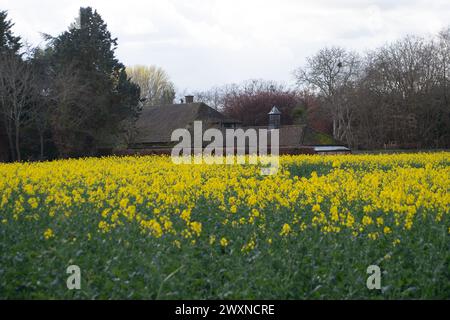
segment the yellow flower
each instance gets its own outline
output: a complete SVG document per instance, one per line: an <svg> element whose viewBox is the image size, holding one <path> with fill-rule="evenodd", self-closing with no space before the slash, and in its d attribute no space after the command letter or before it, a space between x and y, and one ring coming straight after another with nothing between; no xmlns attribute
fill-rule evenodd
<svg viewBox="0 0 450 320"><path fill-rule="evenodd" d="M251 240L251 241L244 245L243 246L241 249L242 252L247 252L251 251L255 248L256 244L254 240Z"/></svg>
<svg viewBox="0 0 450 320"><path fill-rule="evenodd" d="M184 221L188 222L190 219L191 211L187 209L183 210L180 216Z"/></svg>
<svg viewBox="0 0 450 320"><path fill-rule="evenodd" d="M140 223L141 227L142 227L147 230L149 230L151 234L153 234L156 238L160 238L163 234L163 231L160 223L154 219L151 219L147 221L143 220Z"/></svg>
<svg viewBox="0 0 450 320"><path fill-rule="evenodd" d="M338 209L336 205L335 207L334 205L330 208L331 220L334 221L338 221L339 219Z"/></svg>
<svg viewBox="0 0 450 320"><path fill-rule="evenodd" d="M373 232L368 234L369 239L373 240L377 240L379 236L380 235L376 232Z"/></svg>
<svg viewBox="0 0 450 320"><path fill-rule="evenodd" d="M174 231L172 230L173 224L169 219L169 218L166 217L163 219L160 220L163 221L164 230L169 231Z"/></svg>
<svg viewBox="0 0 450 320"><path fill-rule="evenodd" d="M317 213L321 211L321 208L319 204L315 204L314 206L313 204L312 211L313 212Z"/></svg>
<svg viewBox="0 0 450 320"><path fill-rule="evenodd" d="M31 207L32 208L34 209L38 207L38 203L39 203L37 198L31 197L33 198L28 199L28 202Z"/></svg>
<svg viewBox="0 0 450 320"><path fill-rule="evenodd" d="M136 207L133 205L129 206L126 210L126 214L125 214L129 219L133 219L135 217L136 211Z"/></svg>
<svg viewBox="0 0 450 320"><path fill-rule="evenodd" d="M33 185L29 184L26 184L23 188L25 192L26 193L30 195L34 195L34 190Z"/></svg>
<svg viewBox="0 0 450 320"><path fill-rule="evenodd" d="M273 235L289 236L298 231L303 233L315 230L331 236L336 233L353 237L367 237L365 241L378 240L381 236L392 237L394 247L400 244L400 234L411 232L413 226L424 227L434 224L450 231L448 223L450 159L450 152L422 154L310 156L306 155L280 156L280 171L274 176L260 176L260 167L248 165L220 166L203 165L193 166L175 165L168 156L86 158L40 163L22 163L0 164L0 225L41 221L53 220L67 224L85 223L87 228L106 233L117 227L125 232L137 225L145 237L159 238L177 246L177 240L181 244L198 243L205 230L226 230L221 236L206 234L205 239L210 245L231 246L234 233L247 238L254 234L262 235L261 243L272 243ZM296 176L291 169L301 166L319 168L323 166L334 166L333 170L319 174L315 171L309 176ZM258 243L255 236L241 247L244 253ZM49 239L54 236L52 230L46 233Z"/></svg>
<svg viewBox="0 0 450 320"><path fill-rule="evenodd" d="M413 220L412 219L408 219L408 217L405 222L404 228L407 230L410 230L411 229L413 224Z"/></svg>
<svg viewBox="0 0 450 320"><path fill-rule="evenodd" d="M355 220L354 216L350 213L348 213L346 218L345 225L346 227L351 228L352 228L355 221Z"/></svg>
<svg viewBox="0 0 450 320"><path fill-rule="evenodd" d="M129 199L127 198L125 198L121 200L119 204L121 208L126 208L129 202Z"/></svg>
<svg viewBox="0 0 450 320"><path fill-rule="evenodd" d="M227 247L229 243L227 239L223 237L222 239L221 237L220 244L222 247Z"/></svg>
<svg viewBox="0 0 450 320"><path fill-rule="evenodd" d="M303 231L307 229L307 224L303 222L300 224L300 230Z"/></svg>
<svg viewBox="0 0 450 320"><path fill-rule="evenodd" d="M52 229L51 228L47 228L49 229L45 230L44 234L43 234L45 239L47 240L54 237L54 234Z"/></svg>
<svg viewBox="0 0 450 320"><path fill-rule="evenodd" d="M282 228L281 232L280 233L281 236L285 236L291 233L292 230L289 224L285 223Z"/></svg>
<svg viewBox="0 0 450 320"><path fill-rule="evenodd" d="M111 210L111 208L107 208L103 210L101 214L103 218L106 218Z"/></svg>
<svg viewBox="0 0 450 320"><path fill-rule="evenodd" d="M372 218L368 216L364 216L362 220L363 225L368 226L366 225L371 225L373 223L373 219Z"/></svg>
<svg viewBox="0 0 450 320"><path fill-rule="evenodd" d="M384 224L384 221L382 217L377 217L376 220L378 226L380 226Z"/></svg>
<svg viewBox="0 0 450 320"><path fill-rule="evenodd" d="M260 216L260 212L256 209L252 209L252 216L256 218Z"/></svg>
<svg viewBox="0 0 450 320"><path fill-rule="evenodd" d="M191 228L197 236L200 236L202 229L202 224L199 222L191 222L190 225Z"/></svg>
<svg viewBox="0 0 450 320"><path fill-rule="evenodd" d="M106 233L110 230L110 226L104 221L100 221L98 225L98 227L102 233Z"/></svg>

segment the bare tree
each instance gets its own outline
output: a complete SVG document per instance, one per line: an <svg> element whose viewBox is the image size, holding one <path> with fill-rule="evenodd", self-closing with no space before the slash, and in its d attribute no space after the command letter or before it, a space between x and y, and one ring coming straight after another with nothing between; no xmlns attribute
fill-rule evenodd
<svg viewBox="0 0 450 320"><path fill-rule="evenodd" d="M450 98L449 97L448 88L450 76L450 27L441 31L439 35L439 56L441 68L440 71L440 75L442 83L444 97L444 101L448 106Z"/></svg>
<svg viewBox="0 0 450 320"><path fill-rule="evenodd" d="M27 113L27 109L36 97L35 84L35 75L32 67L27 61L23 61L19 56L6 53L0 54L0 91L1 101L0 110L7 134L13 160L22 161L20 145L21 133L21 128L31 120Z"/></svg>
<svg viewBox="0 0 450 320"><path fill-rule="evenodd" d="M196 101L198 102L202 102L206 104L216 110L222 110L224 105L224 96L226 91L224 87L212 87L212 88L202 91L195 91L192 93L194 96Z"/></svg>
<svg viewBox="0 0 450 320"><path fill-rule="evenodd" d="M92 134L83 128L83 123L90 115L84 106L85 100L90 98L87 94L88 88L83 83L74 66L67 66L59 72L51 75L51 84L45 99L49 102L50 114L49 120L53 134L53 139L60 153L60 156L65 156L82 147L74 144L75 138L66 136L68 132L79 135L84 134ZM84 142L80 140L80 145Z"/></svg>
<svg viewBox="0 0 450 320"><path fill-rule="evenodd" d="M439 134L436 130L442 111L441 96L442 86L440 75L442 64L439 57L439 48L434 41L416 37L408 36L401 40L372 52L367 59L364 79L359 85L364 87L365 96L361 100L361 106L372 104L372 108L376 108L377 118L366 129L371 129L379 125L380 129L377 135L382 137L381 140L418 146L432 144ZM376 101L376 105L372 102Z"/></svg>
<svg viewBox="0 0 450 320"><path fill-rule="evenodd" d="M325 108L331 115L333 123L333 136L338 140L350 142L351 128L353 113L352 109L345 94L348 88L352 88L358 79L360 70L360 59L357 54L338 47L332 47L320 50L316 55L308 59L305 67L295 70L294 75L299 86L309 88L315 91L324 101Z"/></svg>

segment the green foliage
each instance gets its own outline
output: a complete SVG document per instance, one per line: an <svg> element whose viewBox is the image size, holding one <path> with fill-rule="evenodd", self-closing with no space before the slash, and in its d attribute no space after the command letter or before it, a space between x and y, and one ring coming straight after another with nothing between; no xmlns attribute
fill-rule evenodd
<svg viewBox="0 0 450 320"><path fill-rule="evenodd" d="M100 15L91 8L81 8L79 17L73 25L68 30L52 40L51 47L53 66L56 73L61 73L68 70L73 70L78 79L78 86L83 89L77 101L65 106L59 106L65 109L60 117L55 119L58 134L65 142L70 141L69 145L78 146L67 152L72 153L94 152L98 147L114 143L114 137L120 132L120 125L123 120L135 116L139 99L139 88L127 78L124 65L115 57L115 51L117 47L117 39L112 37ZM73 118L79 118L76 122L72 121Z"/></svg>
<svg viewBox="0 0 450 320"><path fill-rule="evenodd" d="M305 124L306 122L306 109L304 106L300 105L299 105L292 110L292 114L293 122L297 124Z"/></svg>
<svg viewBox="0 0 450 320"><path fill-rule="evenodd" d="M5 51L9 51L17 55L21 47L21 38L17 36L14 36L11 29L15 25L9 20L7 20L7 11L0 11L0 53Z"/></svg>
<svg viewBox="0 0 450 320"><path fill-rule="evenodd" d="M278 233L285 217L292 214L288 208L282 208L267 216L265 238L274 239L272 244L260 240L256 249L246 255L239 250L251 235L249 229L220 225L223 217L219 210L214 210L206 198L200 198L194 210L198 220L203 221L205 235L218 228L235 240L228 247L212 246L207 236L201 236L195 245L184 243L180 249L174 246L169 235L158 239L143 233L137 224L128 224L103 235L96 227L101 219L98 209L81 204L70 219L61 214L52 218L47 214L42 214L43 219L18 220L0 224L0 298L114 299L367 299L437 298L446 299L450 296L450 268L448 223L437 223L432 216L419 214L417 222L410 231L399 228L396 235L401 241L401 245L392 246L392 238L382 237L376 241L370 241L363 234L353 238L348 232L323 234L318 228L308 228L294 237L281 238ZM382 290L369 291L366 286L367 266L377 263L383 271ZM80 266L82 274L82 290L69 291L66 287L66 267L72 264ZM308 175L314 170L324 175L332 169L332 159L322 166L315 164L288 168L292 174ZM56 237L45 241L42 232L49 227L55 231ZM344 169L374 170L370 166L345 164ZM312 209L305 207L302 213L306 218L310 215Z"/></svg>
<svg viewBox="0 0 450 320"><path fill-rule="evenodd" d="M141 99L144 103L145 106L154 106L159 105L172 104L175 97L175 87L173 83L170 79L166 71L159 67L155 66L149 66L137 65L135 66L127 67L127 73L133 83L135 83L140 87L141 93Z"/></svg>
<svg viewBox="0 0 450 320"><path fill-rule="evenodd" d="M336 143L336 141L330 136L319 132L315 132L316 138L318 142L318 144L327 145L332 145Z"/></svg>
<svg viewBox="0 0 450 320"><path fill-rule="evenodd" d="M302 143L305 145L334 145L341 144L331 136L317 131L307 127L304 134L303 141Z"/></svg>

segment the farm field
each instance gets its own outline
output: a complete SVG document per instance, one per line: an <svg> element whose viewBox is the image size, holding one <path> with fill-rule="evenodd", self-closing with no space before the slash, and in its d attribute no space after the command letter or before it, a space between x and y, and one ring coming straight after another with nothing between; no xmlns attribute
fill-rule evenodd
<svg viewBox="0 0 450 320"><path fill-rule="evenodd" d="M278 175L262 176L257 165L175 165L165 156L91 158L38 163L0 164L0 298L131 299L368 299L450 298L450 152L407 154L320 156L282 156ZM377 265L382 269L381 290L369 290L366 285L369 265ZM81 269L81 290L68 290L66 268L75 264Z"/></svg>

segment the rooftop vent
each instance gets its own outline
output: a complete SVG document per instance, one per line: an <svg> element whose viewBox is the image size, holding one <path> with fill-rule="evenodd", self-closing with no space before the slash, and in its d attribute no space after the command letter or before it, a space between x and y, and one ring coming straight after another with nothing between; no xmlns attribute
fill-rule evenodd
<svg viewBox="0 0 450 320"><path fill-rule="evenodd" d="M187 95L186 94L185 99L186 104L193 103L194 101L194 96L192 95Z"/></svg>
<svg viewBox="0 0 450 320"><path fill-rule="evenodd" d="M269 129L279 129L280 125L281 112L279 110L276 106L273 106L272 110L269 113Z"/></svg>

